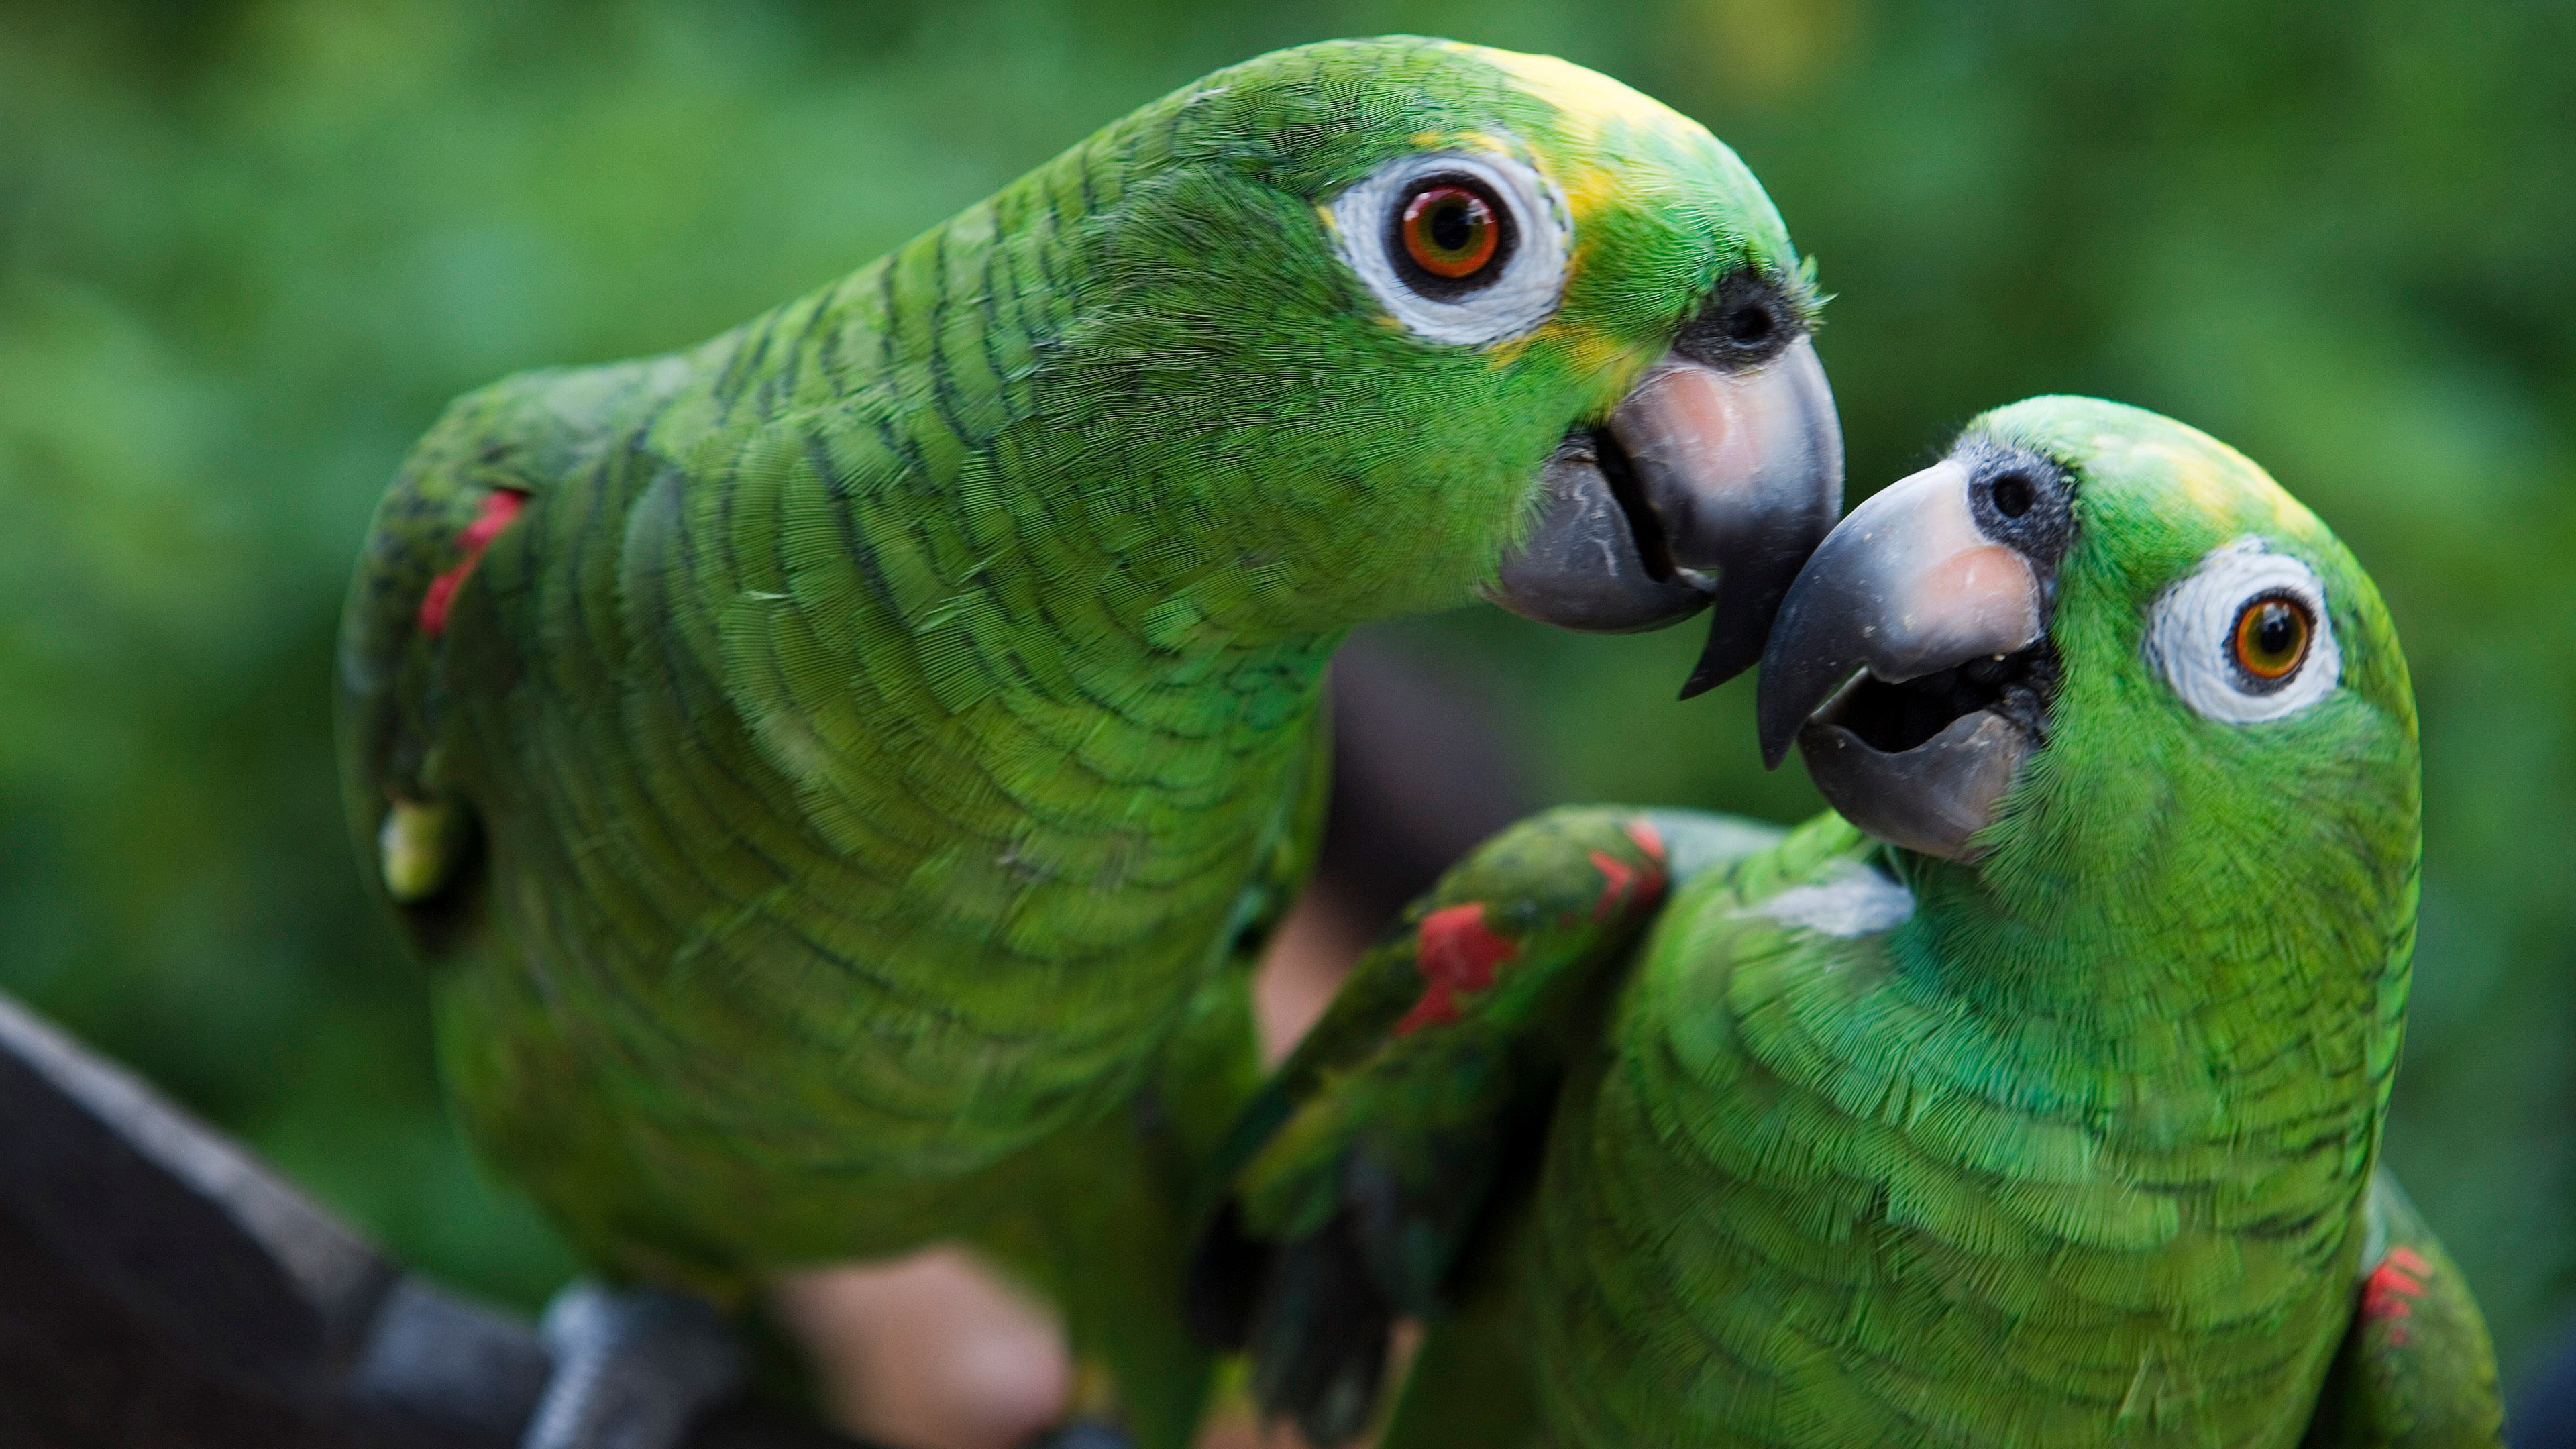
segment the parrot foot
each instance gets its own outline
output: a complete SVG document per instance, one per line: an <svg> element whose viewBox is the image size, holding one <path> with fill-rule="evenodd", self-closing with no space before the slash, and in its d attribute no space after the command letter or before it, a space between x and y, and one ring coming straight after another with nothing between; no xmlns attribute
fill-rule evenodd
<svg viewBox="0 0 2576 1449"><path fill-rule="evenodd" d="M554 1370L520 1440L520 1449L678 1449L694 1420L731 1394L744 1378L744 1353L732 1329L714 1309L696 1298L657 1288L612 1289L586 1279L567 1286L549 1303L539 1330L554 1359Z"/></svg>
<svg viewBox="0 0 2576 1449"><path fill-rule="evenodd" d="M1028 1443L1025 1449L1133 1449L1133 1439L1121 1429L1098 1419L1077 1419L1051 1429Z"/></svg>

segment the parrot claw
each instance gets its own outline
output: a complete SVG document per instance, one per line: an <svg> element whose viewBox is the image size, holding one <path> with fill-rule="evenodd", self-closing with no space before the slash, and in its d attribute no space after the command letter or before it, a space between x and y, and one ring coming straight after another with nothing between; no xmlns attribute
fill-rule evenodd
<svg viewBox="0 0 2576 1449"><path fill-rule="evenodd" d="M696 1298L657 1288L612 1289L587 1279L570 1285L552 1299L541 1322L541 1334L554 1359L554 1371L521 1439L519 1449L677 1449L695 1420L740 1386L745 1358L734 1332L716 1311Z"/></svg>

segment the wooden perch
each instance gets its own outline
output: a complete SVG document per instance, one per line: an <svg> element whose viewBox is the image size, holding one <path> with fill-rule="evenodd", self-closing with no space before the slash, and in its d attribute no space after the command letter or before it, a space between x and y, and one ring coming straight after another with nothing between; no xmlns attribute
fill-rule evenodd
<svg viewBox="0 0 2576 1449"><path fill-rule="evenodd" d="M529 1323L449 1293L404 1271L287 1185L248 1153L0 994L0 1421L13 1443L53 1449L512 1449L550 1369L548 1355ZM748 1401L724 1410L692 1436L689 1449L862 1449L854 1441Z"/></svg>

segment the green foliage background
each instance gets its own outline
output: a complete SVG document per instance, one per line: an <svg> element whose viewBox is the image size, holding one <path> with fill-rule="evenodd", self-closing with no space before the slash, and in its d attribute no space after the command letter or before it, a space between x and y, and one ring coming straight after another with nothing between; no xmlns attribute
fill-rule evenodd
<svg viewBox="0 0 2576 1449"><path fill-rule="evenodd" d="M2411 650L2428 742L2428 861L2416 1004L2390 1152L2474 1279L2512 1366L2576 1296L2576 489L2576 7L2541 0L2109 3L1943 0L1495 0L1467 3L841 5L823 0L109 0L0 4L0 980L249 1139L404 1254L482 1292L533 1304L569 1266L529 1209L479 1181L435 1103L420 979L367 908L337 810L328 744L328 651L346 569L371 504L404 448L450 395L517 367L646 353L696 339L863 262L1139 102L1257 50L1329 35L1411 29L1560 54L1613 73L1708 121L1763 177L1837 299L1819 341L1844 409L1855 497L1912 468L1970 413L2036 391L2094 392L2170 411L2242 446L2334 523L2381 581ZM1794 768L1766 777L1753 757L1748 681L1676 708L1693 638L1575 639L1487 613L1412 627L1413 643L1487 665L1553 796L1696 802L1792 819L1817 804Z"/></svg>

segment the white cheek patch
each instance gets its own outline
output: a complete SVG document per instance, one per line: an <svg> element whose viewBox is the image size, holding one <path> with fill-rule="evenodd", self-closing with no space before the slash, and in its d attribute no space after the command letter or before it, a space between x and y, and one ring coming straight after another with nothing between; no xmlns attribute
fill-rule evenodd
<svg viewBox="0 0 2576 1449"><path fill-rule="evenodd" d="M1853 937L1889 930L1911 918L1915 901L1908 889L1869 867L1851 864L1831 880L1786 890L1760 903L1754 910L1782 923L1836 937Z"/></svg>
<svg viewBox="0 0 2576 1449"><path fill-rule="evenodd" d="M1410 331L1431 342L1479 347L1525 333L1553 314L1562 296L1571 239L1571 215L1562 196L1529 166L1505 156L1437 151L1398 158L1342 192L1330 205L1338 252L1381 304ZM1416 182L1434 175L1461 175L1481 181L1508 213L1515 240L1501 277L1450 300L1426 296L1407 283L1389 253L1390 217Z"/></svg>
<svg viewBox="0 0 2576 1449"><path fill-rule="evenodd" d="M2152 604L2144 652L2184 703L2201 716L2228 724L2248 724L2280 719L2308 708L2334 692L2340 680L2340 656L2322 583L2305 563L2292 556L2270 552L2260 538L2245 537L2211 551L2191 575L2169 588ZM2236 665L2232 644L2239 617L2247 605L2266 596L2295 599L2307 612L2312 630L2306 655L2285 680L2267 686Z"/></svg>

